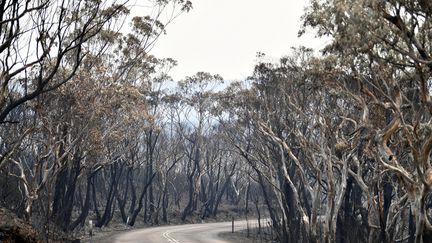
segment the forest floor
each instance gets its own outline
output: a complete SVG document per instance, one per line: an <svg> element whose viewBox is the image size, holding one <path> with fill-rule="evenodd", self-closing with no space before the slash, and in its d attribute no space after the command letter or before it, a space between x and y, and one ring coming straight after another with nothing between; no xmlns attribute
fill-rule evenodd
<svg viewBox="0 0 432 243"><path fill-rule="evenodd" d="M270 226L270 219L268 218L261 219L259 225L257 218L249 216L248 222L246 226L242 229L238 230L234 232L226 232L219 234L219 237L231 242L246 243L270 243L275 242L275 233Z"/></svg>
<svg viewBox="0 0 432 243"><path fill-rule="evenodd" d="M262 229L262 233L258 234L257 228L253 228L249 229L249 235L247 229L244 229L233 233L231 232L227 232L219 234L219 237L227 241L239 243L271 243L278 242L274 240L274 234L271 233L271 229L267 227Z"/></svg>

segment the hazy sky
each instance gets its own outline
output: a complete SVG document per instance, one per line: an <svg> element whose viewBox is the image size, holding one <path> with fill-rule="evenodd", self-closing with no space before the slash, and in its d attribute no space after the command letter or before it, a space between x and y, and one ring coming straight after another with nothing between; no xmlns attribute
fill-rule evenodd
<svg viewBox="0 0 432 243"><path fill-rule="evenodd" d="M176 81L199 71L204 71L220 75L226 79L243 79L252 73L253 67L256 62L256 53L260 51L275 59L289 53L290 47L301 45L317 47L319 42L309 37L298 39L297 34L301 24L300 17L306 4L307 0L194 0L192 10L176 19L167 29L167 35L162 36L153 50L153 54L159 57L170 57L176 59L180 64L170 73Z"/></svg>

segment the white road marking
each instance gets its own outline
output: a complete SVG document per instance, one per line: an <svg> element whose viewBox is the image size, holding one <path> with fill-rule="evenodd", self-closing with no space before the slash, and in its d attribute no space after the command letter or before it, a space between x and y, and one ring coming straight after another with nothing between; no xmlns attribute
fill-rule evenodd
<svg viewBox="0 0 432 243"><path fill-rule="evenodd" d="M172 237L170 235L171 232L169 231L167 231L163 233L162 236L167 240L172 243L181 243Z"/></svg>

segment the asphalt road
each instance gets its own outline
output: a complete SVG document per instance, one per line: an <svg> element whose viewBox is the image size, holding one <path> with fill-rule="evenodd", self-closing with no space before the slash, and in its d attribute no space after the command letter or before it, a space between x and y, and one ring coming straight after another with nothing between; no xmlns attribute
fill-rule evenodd
<svg viewBox="0 0 432 243"><path fill-rule="evenodd" d="M128 243L126 242L135 243L141 242L144 243L190 243L222 243L229 242L217 236L219 233L226 232L231 232L231 222L221 222L219 223L189 224L185 225L155 227L133 230L112 236L109 242L114 243ZM246 228L246 221L235 221L235 230L241 230Z"/></svg>

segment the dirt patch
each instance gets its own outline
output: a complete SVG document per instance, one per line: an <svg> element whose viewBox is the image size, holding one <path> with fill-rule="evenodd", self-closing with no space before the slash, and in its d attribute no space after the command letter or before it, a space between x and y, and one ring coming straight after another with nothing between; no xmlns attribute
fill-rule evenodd
<svg viewBox="0 0 432 243"><path fill-rule="evenodd" d="M90 237L89 230L87 227L85 234L82 234L80 238L81 242L106 242L106 240L119 233L127 231L132 229L136 229L141 228L146 226L141 225L140 227L133 227L127 226L123 224L114 224L109 227L95 228L94 228L92 233L93 233L92 237Z"/></svg>

